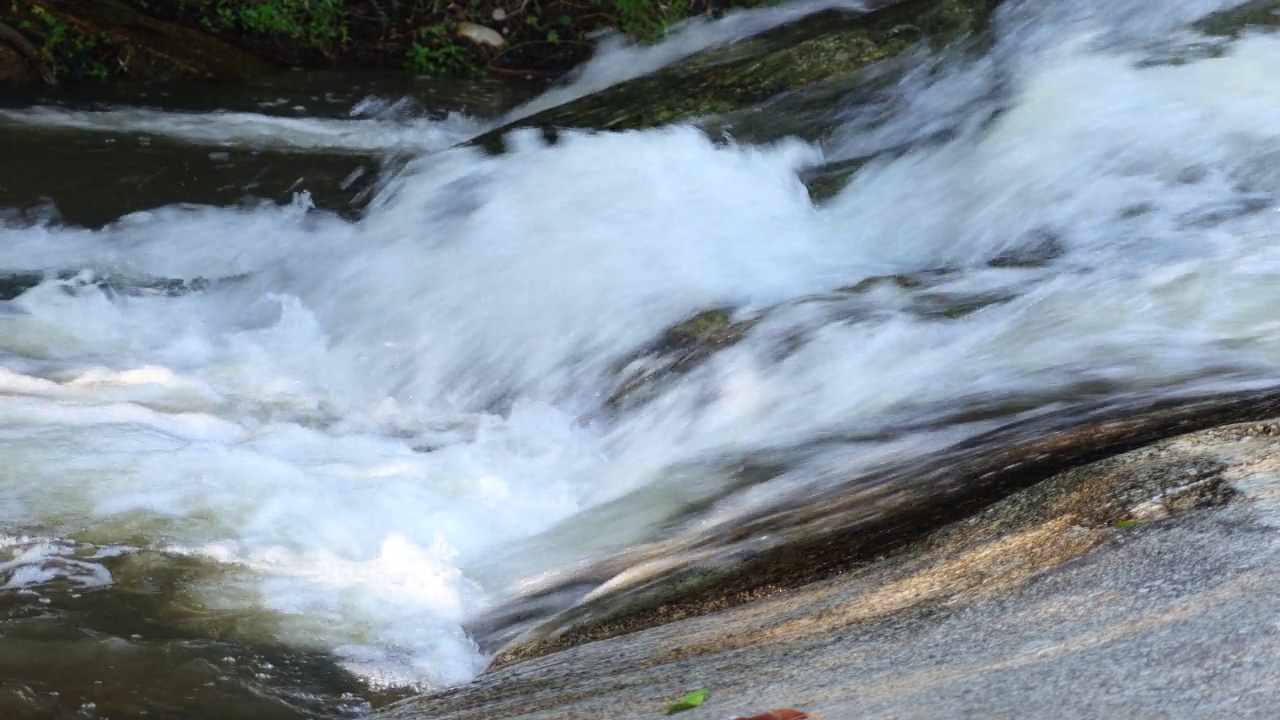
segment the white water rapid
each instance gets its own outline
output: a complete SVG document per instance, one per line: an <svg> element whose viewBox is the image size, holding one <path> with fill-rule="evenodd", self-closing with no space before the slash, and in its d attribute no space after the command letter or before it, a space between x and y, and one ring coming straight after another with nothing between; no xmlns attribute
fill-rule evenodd
<svg viewBox="0 0 1280 720"><path fill-rule="evenodd" d="M331 653L371 682L435 687L472 678L486 662L461 628L493 595L532 572L626 542L680 507L635 507L638 527L592 527L593 544L517 561L524 541L676 471L851 431L888 429L1002 398L1041 397L1049 410L1091 393L1240 387L1280 377L1280 36L1250 32L1211 51L1186 25L1229 0L1012 3L1001 15L994 48L983 57L949 57L901 79L880 108L847 107L843 128L821 146L786 140L764 147L714 144L690 126L614 134L569 133L554 147L523 133L501 157L450 146L493 125L476 120L275 118L251 113L193 114L150 109L84 110L44 107L0 111L0 129L14 127L156 135L195 145L410 151L419 156L384 186L359 221L313 211L304 192L291 206L171 207L126 216L100 230L21 222L0 226L0 274L48 273L45 280L0 305L0 592L44 593L59 582L111 593L105 559L151 549L192 557L216 568L185 587L185 603L244 617L283 644ZM669 327L701 311L724 306L747 314L774 308L745 338L638 406L606 409L618 365ZM648 55L653 66L797 14L796 10L694 25ZM812 203L798 173L821 163L906 146L868 162L832 200ZM580 95L635 73L638 50L614 48L555 98ZM101 277L204 282L190 292L120 291ZM870 457L939 441L921 437L857 451ZM886 280L831 298L871 277L925 276L927 288ZM1038 262L1001 262L1018 253L1044 252ZM964 313L945 306L986 297Z"/></svg>

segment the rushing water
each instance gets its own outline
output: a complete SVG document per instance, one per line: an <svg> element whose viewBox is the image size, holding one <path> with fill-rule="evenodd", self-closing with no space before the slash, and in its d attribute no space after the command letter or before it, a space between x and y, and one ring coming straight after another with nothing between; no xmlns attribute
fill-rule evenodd
<svg viewBox="0 0 1280 720"><path fill-rule="evenodd" d="M1047 411L1113 396L1264 385L1280 375L1280 36L1205 39L1187 25L1230 0L1009 3L987 52L920 56L891 87L831 106L822 143L716 144L690 126L617 134L570 133L550 147L535 135L518 135L501 157L453 145L503 122L488 105L392 92L250 90L219 105L126 93L127 105L62 100L0 110L0 292L0 708L9 714L246 716L360 715L400 691L466 681L486 662L461 628L501 591L524 577L645 538L741 459L834 436L889 437L844 448L850 466L917 451L978 431L1003 414ZM713 307L761 318L742 341L629 405L609 402L628 360L674 324ZM694 24L657 49L610 49L570 87L509 114L513 118L831 3ZM800 176L825 162L859 167L835 196L815 205ZM988 421L903 433L971 407ZM622 497L622 514L581 514ZM750 503L787 489L764 485ZM635 492L679 484L685 492Z"/></svg>

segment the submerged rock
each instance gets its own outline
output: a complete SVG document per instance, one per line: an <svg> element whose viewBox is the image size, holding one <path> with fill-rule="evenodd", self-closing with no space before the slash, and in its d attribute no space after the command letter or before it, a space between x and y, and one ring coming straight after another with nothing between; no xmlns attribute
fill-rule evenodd
<svg viewBox="0 0 1280 720"><path fill-rule="evenodd" d="M1181 435L1051 476L982 509L975 509L880 555L865 555L844 544L846 572L790 590L763 587L752 602L725 609L722 595L704 586L700 601L707 613L625 635L572 646L495 670L469 685L402 703L383 715L388 718L639 718L656 716L665 701L694 686L711 688L710 698L689 718L749 715L764 707L789 706L831 718L973 716L1089 717L1135 715L1269 717L1280 696L1271 663L1280 648L1272 601L1280 586L1280 421L1228 425ZM1098 425L1044 439L1039 452L1021 455L1024 464L1074 445L1101 449L1150 439L1158 424L1166 434L1193 421L1185 412ZM1278 411L1275 395L1234 412ZM1198 420L1224 417L1221 407Z"/></svg>
<svg viewBox="0 0 1280 720"><path fill-rule="evenodd" d="M290 648L270 637L275 623L268 612L217 607L202 601L202 587L238 583L234 567L193 555L145 550L124 551L117 546L18 535L0 547L0 629L4 640L0 660L0 718L68 718L89 708L99 717L163 717L176 711L191 720L245 717L288 719L324 716L341 702L355 706L365 698L385 702L404 697L403 693L372 691L332 657L321 652Z"/></svg>
<svg viewBox="0 0 1280 720"><path fill-rule="evenodd" d="M726 307L706 310L677 323L615 365L612 370L613 384L604 401L606 409L617 410L638 406L658 396L667 386L696 370L720 352L736 347L757 328L769 330L760 341L768 347L766 354L773 362L781 361L809 342L814 334L834 323L852 323L900 313L923 320L936 321L956 320L991 306L1008 302L1019 295L1015 289L980 291L949 289L944 284L958 275L954 270L936 270L890 276L874 276L826 294L812 295L748 312ZM1023 267L1050 262L1039 247L1022 254L1011 252L992 261L995 267ZM875 299L867 297L874 292L879 293Z"/></svg>
<svg viewBox="0 0 1280 720"><path fill-rule="evenodd" d="M624 360L615 372L619 379L606 399L606 406L614 408L638 404L652 398L664 381L684 374L709 358L716 352L737 344L763 316L759 315L734 321L732 308L717 308L702 312L670 328L651 343Z"/></svg>

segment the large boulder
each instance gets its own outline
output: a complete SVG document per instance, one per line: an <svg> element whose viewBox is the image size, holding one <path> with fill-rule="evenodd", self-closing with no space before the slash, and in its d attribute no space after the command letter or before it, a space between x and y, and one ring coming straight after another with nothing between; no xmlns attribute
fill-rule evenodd
<svg viewBox="0 0 1280 720"><path fill-rule="evenodd" d="M710 592L701 601L714 612L571 647L503 667L466 686L405 702L384 713L385 718L541 718L606 720L656 717L670 701L699 686L711 690L702 706L681 714L688 719L749 717L776 707L792 707L828 718L897 717L1270 717L1280 697L1273 661L1280 648L1274 601L1280 589L1280 422L1264 421L1224 426L1178 436L1055 475L877 557L863 557L838 575L789 590L765 589L754 602L723 609Z"/></svg>
<svg viewBox="0 0 1280 720"><path fill-rule="evenodd" d="M498 146L504 133L519 127L584 128L603 130L642 129L741 111L801 89L858 78L861 71L923 42L943 44L983 27L997 0L891 0L865 12L826 10L733 44L705 50L657 71L515 121L475 140L486 147Z"/></svg>
<svg viewBox="0 0 1280 720"><path fill-rule="evenodd" d="M1002 497L1035 484L1060 471L1188 430L1280 414L1280 390L1169 403L1120 405L1017 422L926 457L910 458L868 472L802 483L800 491L723 524L697 510L653 540L591 564L548 577L474 623L471 630L482 648L498 652L496 663L502 665L723 608L839 574L895 550L948 523L960 521ZM728 495L786 470L786 462L744 467L742 480L725 483L721 492ZM709 509L714 499L704 498L699 507Z"/></svg>

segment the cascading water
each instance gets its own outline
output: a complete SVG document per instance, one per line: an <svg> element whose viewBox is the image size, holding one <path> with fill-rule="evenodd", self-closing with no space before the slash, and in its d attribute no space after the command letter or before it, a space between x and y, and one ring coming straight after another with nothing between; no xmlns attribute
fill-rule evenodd
<svg viewBox="0 0 1280 720"><path fill-rule="evenodd" d="M1245 388L1280 377L1280 97L1280 37L1259 33L1209 41L1188 26L1230 0L1112 3L1016 2L1002 9L987 53L926 58L870 103L833 106L836 128L821 145L785 139L763 147L714 142L692 126L613 134L567 133L554 145L518 132L503 156L455 145L495 124L463 117L283 118L248 112L197 115L160 109L81 110L50 106L0 110L2 132L95 133L114 142L153 136L205 152L278 147L418 155L381 185L358 221L315 210L303 191L291 205L172 206L126 215L98 230L18 217L0 227L0 273L25 278L0 306L0 598L0 676L13 675L34 707L94 703L147 671L105 668L97 688L47 663L18 660L53 635L120 669L149 649L214 642L257 649L255 671L223 645L194 682L288 685L281 707L306 707L314 688L262 657L331 658L373 686L437 687L473 677L486 661L461 628L495 593L526 576L641 539L680 512L687 495L639 492L618 523L576 529L572 548L529 540L594 508L680 474L844 433L892 436L846 453L851 464L946 443L990 425L976 423L916 434L892 432L971 407L1059 408L1109 395ZM610 404L623 366L665 329L717 307L754 322L741 341L655 386L644 402ZM692 26L650 53L653 66L828 4ZM42 630L41 622L72 626L90 601L148 607L152 616L82 632ZM861 165L834 197L815 205L800 178L811 167L853 159ZM624 64L606 54L557 97L578 96L647 66L622 49ZM326 711L356 715L368 709L355 685Z"/></svg>

